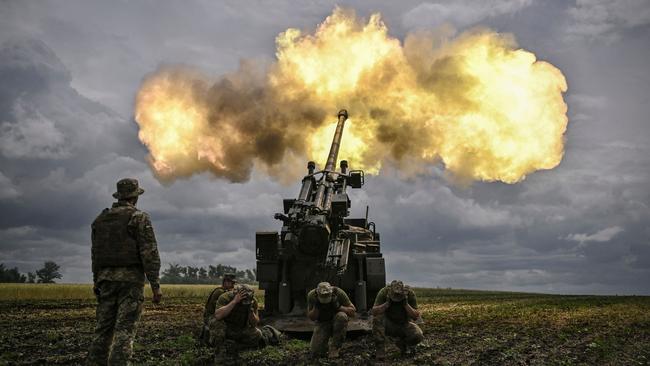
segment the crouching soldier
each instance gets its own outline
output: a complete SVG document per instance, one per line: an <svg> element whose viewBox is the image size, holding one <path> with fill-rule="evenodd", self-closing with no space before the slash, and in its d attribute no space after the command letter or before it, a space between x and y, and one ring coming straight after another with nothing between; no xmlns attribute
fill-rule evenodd
<svg viewBox="0 0 650 366"><path fill-rule="evenodd" d="M417 308L417 302L415 293L400 281L393 280L391 284L381 289L377 295L372 311L373 317L373 328L372 332L376 347L376 358L380 360L385 358L385 341L387 336L394 337L398 339L396 344L403 355L409 351L409 347L415 346L424 339L422 331L412 320L418 319L420 314Z"/></svg>
<svg viewBox="0 0 650 366"><path fill-rule="evenodd" d="M339 350L345 338L349 318L354 316L356 309L349 299L347 295L342 289L332 286L327 282L320 282L317 287L309 292L307 297L308 307L308 318L317 322L313 332L310 345L312 355L318 357L322 356L328 351L328 343L331 337L331 344L329 347L329 358L335 358L339 357Z"/></svg>
<svg viewBox="0 0 650 366"><path fill-rule="evenodd" d="M224 293L233 289L236 282L236 274L228 273L223 275L222 285L215 288L209 296L204 309L203 320L204 320L200 338L201 342L206 345L215 347L220 345L225 338L225 326L223 321L217 321L214 316L218 299Z"/></svg>
<svg viewBox="0 0 650 366"><path fill-rule="evenodd" d="M223 321L225 328L225 340L230 340L237 344L247 348L259 348L269 345L277 345L279 341L280 332L270 326L266 326L261 329L257 327L259 321L258 308L258 303L254 296L254 291L250 286L243 284L235 286L233 290L226 292L219 297L216 304L216 310L214 314L215 321Z"/></svg>

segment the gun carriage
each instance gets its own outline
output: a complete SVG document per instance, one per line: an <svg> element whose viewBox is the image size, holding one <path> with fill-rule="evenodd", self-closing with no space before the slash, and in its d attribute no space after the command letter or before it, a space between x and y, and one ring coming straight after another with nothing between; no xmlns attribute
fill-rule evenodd
<svg viewBox="0 0 650 366"><path fill-rule="evenodd" d="M347 160L340 160L340 171L335 170L345 122L349 116L346 110L338 112L338 122L324 170L315 171L315 163L311 160L307 165L307 174L302 180L301 189L296 199L283 199L283 213L276 213L274 217L282 222L281 232L256 232L257 278L261 289L265 290L265 301L263 315L264 322L272 324L282 331L298 332L311 331L314 324L306 318L306 294L320 282L326 281L345 290L356 307L359 315L349 323L348 330L368 330L372 327L368 311L372 306L376 294L385 284L385 265L380 246L380 235L376 230L375 223L368 221L368 206L364 218L349 218L351 203L346 190L360 188L364 185L364 171L349 169Z"/></svg>

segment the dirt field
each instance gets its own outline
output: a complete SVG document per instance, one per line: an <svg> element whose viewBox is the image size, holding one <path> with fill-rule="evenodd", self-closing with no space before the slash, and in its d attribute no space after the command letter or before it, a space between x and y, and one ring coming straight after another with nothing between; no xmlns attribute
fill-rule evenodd
<svg viewBox="0 0 650 366"><path fill-rule="evenodd" d="M454 290L418 289L417 294L425 323L423 327L426 338L412 358L400 358L394 345L388 348L388 364L421 365L549 365L650 365L650 297L563 296ZM83 362L92 332L95 302L87 285L0 285L0 364L78 364ZM215 360L211 350L196 345L203 303L210 288L205 286L163 286L166 297L163 304L155 306L148 302L135 341L136 363L149 365L214 364ZM308 341L296 339L285 341L282 347L233 354L217 363L261 365L336 365L364 365L373 363L373 346L368 335L359 335L345 343L340 361L313 360L308 357Z"/></svg>

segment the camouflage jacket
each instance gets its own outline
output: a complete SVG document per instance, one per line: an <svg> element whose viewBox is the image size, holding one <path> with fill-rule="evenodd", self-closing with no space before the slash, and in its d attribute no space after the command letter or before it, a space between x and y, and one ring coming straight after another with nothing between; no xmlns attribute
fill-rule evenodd
<svg viewBox="0 0 650 366"><path fill-rule="evenodd" d="M256 298L253 298L250 304L247 305L240 302L234 307L230 313L224 320L228 328L234 331L238 331L248 327L253 327L256 325L249 322L249 312L251 311L257 315L258 313L258 303ZM224 293L217 299L216 310L227 305L234 299L236 292L232 290Z"/></svg>
<svg viewBox="0 0 650 366"><path fill-rule="evenodd" d="M389 291L389 286L386 286L379 291L374 302L374 306L382 305L388 301L391 303L385 313L385 316L391 320L398 323L405 323L409 321L409 318L404 307L403 302L396 302L391 301L388 295ZM402 301L406 301L414 309L418 308L417 302L417 298L415 293L412 289L408 288L407 297Z"/></svg>
<svg viewBox="0 0 650 366"><path fill-rule="evenodd" d="M146 278L150 283L153 288L159 288L159 282L160 259L155 236L149 215L142 211L136 210L128 224L128 231L136 240L138 244L138 250L141 261L141 266L99 268L96 264L95 257L96 253L91 253L93 265L93 282L96 284L104 280L113 281L120 281L144 284L146 274ZM120 201L112 204L113 209L123 206L131 206L130 203Z"/></svg>
<svg viewBox="0 0 650 366"><path fill-rule="evenodd" d="M319 305L320 307L318 322L323 322L332 320L338 309L333 308L336 304L339 306L351 306L352 304L348 296L343 289L335 286L333 288L333 295L336 296L336 300L331 302L331 303ZM314 288L307 295L308 312L311 312L318 302L318 297Z"/></svg>

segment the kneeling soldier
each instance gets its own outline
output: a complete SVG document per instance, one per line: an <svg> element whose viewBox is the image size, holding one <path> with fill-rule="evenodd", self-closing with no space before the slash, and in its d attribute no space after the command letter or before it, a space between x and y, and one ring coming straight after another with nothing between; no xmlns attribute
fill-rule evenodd
<svg viewBox="0 0 650 366"><path fill-rule="evenodd" d="M328 348L328 342L331 337L333 339L329 348L329 358L337 358L339 355L339 350L345 338L349 318L354 316L356 309L349 299L347 295L342 289L332 286L327 282L320 282L317 287L309 292L307 297L308 307L308 318L316 322L310 345L312 355L317 356L321 356L325 354Z"/></svg>
<svg viewBox="0 0 650 366"><path fill-rule="evenodd" d="M373 328L372 332L376 347L376 358L381 359L385 358L385 342L386 336L394 337L398 338L397 345L403 355L407 352L408 347L417 345L424 339L422 331L416 324L410 321L418 319L420 315L417 309L417 302L415 293L400 281L393 280L390 285L385 287L379 291L372 309L373 319Z"/></svg>
<svg viewBox="0 0 650 366"><path fill-rule="evenodd" d="M225 331L224 322L215 320L214 315L218 299L222 294L233 289L236 282L235 274L228 273L223 275L222 285L215 288L209 296L204 309L204 322L200 338L203 343L210 346L219 346L223 341L225 337Z"/></svg>
<svg viewBox="0 0 650 366"><path fill-rule="evenodd" d="M266 326L261 329L256 327L259 321L258 310L258 303L254 296L254 290L249 286L244 284L236 285L234 289L223 294L218 298L214 315L215 321L223 321L225 324L225 339L230 340L249 348L259 348L269 345L274 345L278 343L280 332L270 326Z"/></svg>

